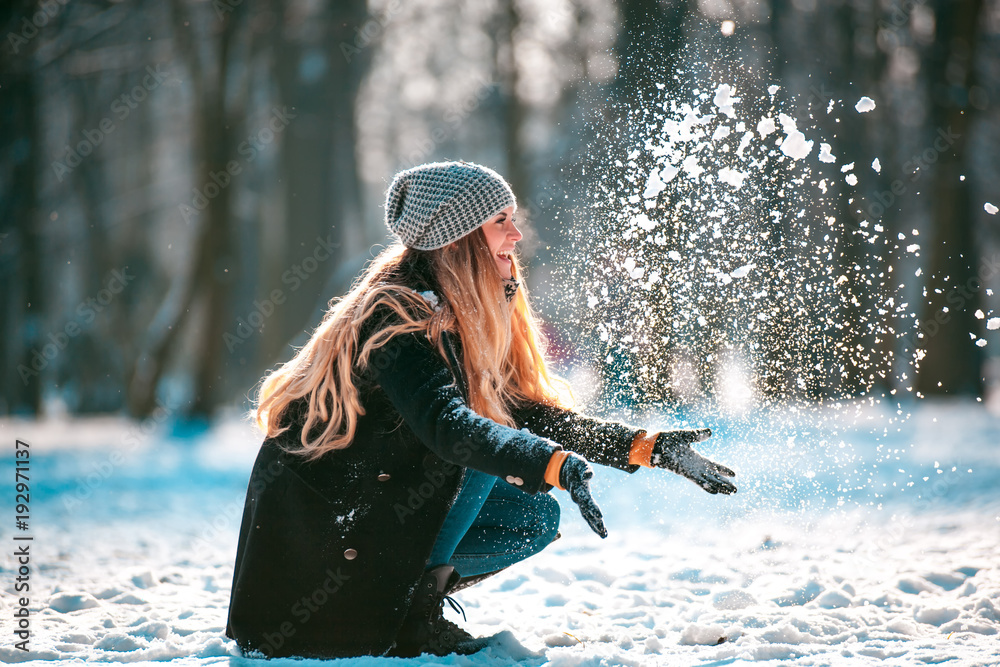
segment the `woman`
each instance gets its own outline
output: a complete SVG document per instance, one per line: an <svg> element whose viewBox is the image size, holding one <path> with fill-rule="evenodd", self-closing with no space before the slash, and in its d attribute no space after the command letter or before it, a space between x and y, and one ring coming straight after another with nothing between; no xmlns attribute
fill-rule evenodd
<svg viewBox="0 0 1000 667"><path fill-rule="evenodd" d="M642 466L666 468L690 478L711 493L733 493L732 471L699 456L689 445L711 435L708 429L654 433L584 417L571 411L564 387L549 374L514 252L521 235L514 222L515 198L504 178L487 168L464 161L425 164L397 174L387 193L386 223L402 242L381 252L344 298L334 301L308 343L291 360L263 379L255 415L266 436L252 471L238 547L227 634L249 655L327 657L471 653L485 645L441 616L447 594L540 551L558 536L559 508L549 489L566 489L595 533L607 536L600 510L589 493L590 461L631 472Z"/></svg>

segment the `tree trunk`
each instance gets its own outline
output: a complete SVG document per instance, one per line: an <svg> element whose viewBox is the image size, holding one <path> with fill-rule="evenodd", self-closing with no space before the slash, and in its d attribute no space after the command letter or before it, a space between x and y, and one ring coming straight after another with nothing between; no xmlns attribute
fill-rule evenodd
<svg viewBox="0 0 1000 667"><path fill-rule="evenodd" d="M279 39L277 49L277 82L281 105L293 111L296 117L284 131L281 160L289 242L288 252L277 276L266 276L268 290L278 286L287 298L270 343L280 345L261 350L265 366L287 355L287 343L301 344L321 317L329 299L346 291L361 265L357 260L383 235L367 230L361 208L361 184L357 159L355 103L375 45L354 40L367 29L378 34L378 16L368 16L364 0L324 4L321 14L306 20L319 20L324 27L312 41ZM328 239L339 245L332 256L318 263L314 273L301 272L286 282L282 276L300 266L306 257L313 257L320 241ZM292 27L285 26L282 34L292 33Z"/></svg>
<svg viewBox="0 0 1000 667"><path fill-rule="evenodd" d="M195 394L189 409L189 416L211 417L216 407L223 401L228 360L223 336L233 318L231 292L241 272L236 260L232 230L232 205L234 189L230 184L233 176L223 179L218 175L228 173L226 164L236 156L237 133L244 110L231 108L226 97L232 52L232 42L246 10L245 5L238 5L231 14L224 15L217 55L218 65L214 73L204 76L200 99L200 107L196 107L196 184L210 201L201 214L202 233L199 241L196 285L204 295L202 305L204 319L194 356ZM208 197L213 184L217 184L218 195Z"/></svg>
<svg viewBox="0 0 1000 667"><path fill-rule="evenodd" d="M973 167L967 161L968 132L971 125L972 107L967 104L969 90L973 83L976 48L983 0L941 0L935 4L937 39L932 50L928 71L933 129L932 150L925 152L934 180L928 185L932 198L933 244L931 248L931 268L927 292L928 301L921 319L922 337L917 342L926 354L919 364L917 390L924 394L955 394L982 395L982 350L969 335L979 333L980 324L973 314L980 306L982 284L978 275L980 259L976 245L969 179L959 179Z"/></svg>
<svg viewBox="0 0 1000 667"><path fill-rule="evenodd" d="M80 335L69 341L66 356L60 359L59 383L72 386L68 401L70 410L75 413L101 413L118 411L124 402L120 375L116 372L122 348L115 343L115 336L123 323L114 319L122 310L120 297L107 306L91 324L86 325ZM106 203L111 191L105 177L106 153L96 150L66 177L76 192L83 218L84 240L79 249L74 247L69 251L81 281L81 292L87 296L99 293L109 272L115 267L112 241L105 232L107 217ZM90 77L70 81L71 92L77 103L70 137L81 137L84 130L97 127L106 109L91 91L96 87Z"/></svg>
<svg viewBox="0 0 1000 667"><path fill-rule="evenodd" d="M515 0L508 0L502 4L501 29L495 42L496 56L496 66L501 84L499 88L503 97L503 106L502 110L505 141L506 162L504 174L519 201L518 217L522 222L529 218L531 211L528 202L533 201L535 194L530 186L530 179L521 137L524 122L525 110L517 91L519 74L514 39L520 20Z"/></svg>
<svg viewBox="0 0 1000 667"><path fill-rule="evenodd" d="M200 305L204 310L203 325L190 363L194 374L194 397L184 411L188 416L209 417L223 398L224 334L232 318L230 292L238 274L232 246L231 209L232 186L221 175L228 175L227 164L236 154L235 137L243 109L227 110L226 83L231 43L247 7L242 3L217 19L223 22L217 53L218 64L202 62L198 49L189 36L191 17L185 0L173 0L171 8L179 50L187 56L195 104L192 114L195 130L193 138L196 168L193 186L206 195L207 205L187 222L198 226L190 272L176 279L149 330L144 350L137 359L130 395L131 412L137 416L148 414L155 407L156 389L164 371L167 359L193 308Z"/></svg>
<svg viewBox="0 0 1000 667"><path fill-rule="evenodd" d="M42 410L42 376L46 374L49 361L41 355L47 340L43 275L46 271L42 249L43 224L38 193L39 161L42 146L38 78L33 59L38 37L20 46L17 53L11 53L12 46L5 37L1 76L4 94L0 96L0 121L4 129L0 143L0 153L9 164L4 167L10 178L0 180L0 222L0 280L6 288L0 290L0 315L4 323L0 331L0 413L39 415ZM0 22L4 35L21 33L20 18L31 15L37 9L34 2L7 3L0 11Z"/></svg>

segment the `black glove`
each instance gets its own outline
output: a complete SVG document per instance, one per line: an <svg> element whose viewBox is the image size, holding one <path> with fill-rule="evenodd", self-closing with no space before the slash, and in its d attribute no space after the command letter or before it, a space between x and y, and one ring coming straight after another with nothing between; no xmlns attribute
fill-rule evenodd
<svg viewBox="0 0 1000 667"><path fill-rule="evenodd" d="M711 436L711 430L707 428L700 429L667 431L659 434L653 448L650 462L651 466L670 470L689 479L711 494L731 494L737 491L735 485L725 477L735 477L735 472L725 466L715 463L700 455L691 448L691 443L703 441Z"/></svg>
<svg viewBox="0 0 1000 667"><path fill-rule="evenodd" d="M589 480L593 475L593 471L585 458L573 452L569 452L568 457L564 460L560 471L559 480L561 486L568 491L572 499L578 506L583 517L594 532L603 538L607 537L608 533L605 527L601 510L593 499L589 489Z"/></svg>

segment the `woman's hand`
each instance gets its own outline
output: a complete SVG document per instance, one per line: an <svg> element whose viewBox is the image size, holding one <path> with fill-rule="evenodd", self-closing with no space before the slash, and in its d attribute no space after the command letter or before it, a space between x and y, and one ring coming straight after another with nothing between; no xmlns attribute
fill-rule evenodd
<svg viewBox="0 0 1000 667"><path fill-rule="evenodd" d="M735 472L725 466L715 463L700 455L692 449L691 443L703 441L711 436L711 430L707 428L700 429L667 431L659 434L654 445L650 461L651 466L670 470L689 479L711 494L731 494L737 491L735 485L727 479L735 476Z"/></svg>
<svg viewBox="0 0 1000 667"><path fill-rule="evenodd" d="M593 475L593 471L585 458L573 452L569 452L561 467L559 478L560 485L569 492L572 499L578 506L583 517L594 532L603 538L607 537L608 533L603 521L603 514L592 497L589 488L589 480Z"/></svg>

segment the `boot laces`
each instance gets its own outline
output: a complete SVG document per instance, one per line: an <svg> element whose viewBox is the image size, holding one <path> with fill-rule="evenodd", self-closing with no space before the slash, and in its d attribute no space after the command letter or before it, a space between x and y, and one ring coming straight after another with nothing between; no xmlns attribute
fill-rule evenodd
<svg viewBox="0 0 1000 667"><path fill-rule="evenodd" d="M463 621L467 622L466 615L464 609L457 600L452 597L448 595L443 596L443 601L447 601L453 610L462 613Z"/></svg>

